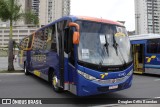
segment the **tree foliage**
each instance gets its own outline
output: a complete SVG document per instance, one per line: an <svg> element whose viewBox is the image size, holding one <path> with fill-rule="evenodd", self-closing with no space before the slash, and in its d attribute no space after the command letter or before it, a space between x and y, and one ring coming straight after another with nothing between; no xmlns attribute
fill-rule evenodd
<svg viewBox="0 0 160 107"><path fill-rule="evenodd" d="M22 13L20 13L21 5L18 5L16 2L16 0L0 0L0 17L2 21L6 21L11 20L15 21L19 20L22 16Z"/></svg>
<svg viewBox="0 0 160 107"><path fill-rule="evenodd" d="M14 71L13 58L14 57L13 52L14 42L12 38L13 22L13 21L17 21L23 17L33 17L31 18L33 22L35 23L33 24L36 24L39 22L35 22L39 20L33 20L34 19L38 18L31 13L30 14L30 16L28 16L29 14L27 13L22 13L21 10L21 4L20 6L17 2L17 0L0 0L0 19L3 21L8 21L9 19L10 23L10 32L9 36L10 34L9 38L8 51L9 55L8 53L8 71Z"/></svg>
<svg viewBox="0 0 160 107"><path fill-rule="evenodd" d="M39 24L39 20L37 16L31 11L28 11L24 13L24 16L23 16L27 24L31 24L38 25Z"/></svg>

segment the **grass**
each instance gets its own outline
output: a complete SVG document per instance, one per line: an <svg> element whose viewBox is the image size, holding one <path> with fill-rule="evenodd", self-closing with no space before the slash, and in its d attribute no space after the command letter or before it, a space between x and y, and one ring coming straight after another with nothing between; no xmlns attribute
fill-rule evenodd
<svg viewBox="0 0 160 107"><path fill-rule="evenodd" d="M0 50L0 57L6 57L7 55L7 51L5 50Z"/></svg>
<svg viewBox="0 0 160 107"><path fill-rule="evenodd" d="M0 70L0 73L23 73L25 71L21 70L17 70L13 71L2 70L1 72Z"/></svg>

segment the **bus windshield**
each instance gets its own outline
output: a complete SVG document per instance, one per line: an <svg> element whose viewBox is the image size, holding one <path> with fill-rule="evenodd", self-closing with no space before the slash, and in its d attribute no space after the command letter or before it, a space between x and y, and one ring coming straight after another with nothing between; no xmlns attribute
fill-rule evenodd
<svg viewBox="0 0 160 107"><path fill-rule="evenodd" d="M132 61L131 51L130 47L130 43L128 37L128 36L124 27L119 27L119 26L102 23L85 21L77 21L77 22L80 26L80 42L78 46L78 60L81 61L93 64L99 64L108 66L109 65L122 65L126 63L128 63Z"/></svg>

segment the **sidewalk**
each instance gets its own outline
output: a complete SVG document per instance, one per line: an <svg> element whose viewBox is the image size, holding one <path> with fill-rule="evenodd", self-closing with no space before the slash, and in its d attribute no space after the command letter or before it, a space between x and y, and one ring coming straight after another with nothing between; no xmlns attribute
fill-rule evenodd
<svg viewBox="0 0 160 107"><path fill-rule="evenodd" d="M8 68L8 57L0 57L0 71L5 70L9 69ZM16 62L14 62L14 66L15 70L22 70L22 68L20 68L19 64L18 66L18 61Z"/></svg>

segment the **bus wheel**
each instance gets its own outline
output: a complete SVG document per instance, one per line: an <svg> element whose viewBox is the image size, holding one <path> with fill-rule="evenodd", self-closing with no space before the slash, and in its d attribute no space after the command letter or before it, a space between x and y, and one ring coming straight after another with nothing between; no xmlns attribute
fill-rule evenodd
<svg viewBox="0 0 160 107"><path fill-rule="evenodd" d="M52 75L52 86L54 91L57 92L62 92L62 87L61 89L58 85L58 80L56 75L55 74L54 72Z"/></svg>
<svg viewBox="0 0 160 107"><path fill-rule="evenodd" d="M29 72L27 68L26 64L24 64L24 69L25 75L29 75Z"/></svg>

